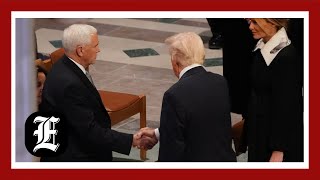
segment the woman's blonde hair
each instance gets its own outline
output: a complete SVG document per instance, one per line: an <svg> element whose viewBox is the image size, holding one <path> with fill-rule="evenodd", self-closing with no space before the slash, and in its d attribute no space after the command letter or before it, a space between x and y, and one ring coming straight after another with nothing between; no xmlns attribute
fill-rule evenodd
<svg viewBox="0 0 320 180"><path fill-rule="evenodd" d="M272 28L269 23L270 23L276 26L277 30L281 29L283 26L287 31L289 20L290 19L282 18L251 18L257 22L257 23L266 34L272 34Z"/></svg>
<svg viewBox="0 0 320 180"><path fill-rule="evenodd" d="M288 27L289 19L283 18L265 18L266 20L267 21L277 26L279 30L280 29L283 27L286 29L288 29Z"/></svg>

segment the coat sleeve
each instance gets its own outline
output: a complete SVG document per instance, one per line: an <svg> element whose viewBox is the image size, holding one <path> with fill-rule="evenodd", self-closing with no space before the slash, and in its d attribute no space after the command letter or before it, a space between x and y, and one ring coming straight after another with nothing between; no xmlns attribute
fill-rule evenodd
<svg viewBox="0 0 320 180"><path fill-rule="evenodd" d="M177 101L173 95L167 92L164 94L161 113L160 124L160 142L159 157L159 161L168 162L176 162L183 161L184 157L184 152L186 147L184 134L185 126L185 112L182 107Z"/></svg>
<svg viewBox="0 0 320 180"><path fill-rule="evenodd" d="M133 135L129 134L122 133L115 131L111 130L111 128L106 126L107 123L100 123L108 120L107 114L102 116L103 113L97 111L101 111L94 108L98 106L92 106L91 102L88 101L88 93L82 87L71 86L64 91L64 98L62 104L62 111L65 115L68 120L69 126L72 133L77 135L79 140L82 141L81 144L85 144L85 146L89 147L91 151L103 152L110 150L129 155L131 148Z"/></svg>
<svg viewBox="0 0 320 180"><path fill-rule="evenodd" d="M273 150L284 151L288 150L290 141L291 142L296 140L292 139L296 136L293 134L299 132L294 132L300 118L298 114L301 110L298 109L303 106L300 105L300 100L302 96L302 88L301 84L302 78L302 73L298 64L299 59L295 56L286 54L283 54L277 59L278 63L276 69L273 69L272 82L271 115L271 131L269 144L272 151Z"/></svg>

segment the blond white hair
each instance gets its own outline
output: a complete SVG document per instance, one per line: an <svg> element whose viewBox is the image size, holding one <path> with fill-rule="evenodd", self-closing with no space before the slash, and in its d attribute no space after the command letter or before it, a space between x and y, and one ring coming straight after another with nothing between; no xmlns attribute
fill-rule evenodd
<svg viewBox="0 0 320 180"><path fill-rule="evenodd" d="M65 29L63 33L62 42L64 48L66 52L67 53L71 53L76 50L77 46L80 45L82 46L87 45L91 43L91 35L97 33L97 29L90 25L84 24L73 24Z"/></svg>
<svg viewBox="0 0 320 180"><path fill-rule="evenodd" d="M203 42L199 35L193 32L183 32L185 33L180 33L170 37L165 40L165 44L169 45L169 51L171 55L171 56L175 56L178 62L184 67L197 63L198 64L203 64L205 57L205 51L204 47Z"/></svg>

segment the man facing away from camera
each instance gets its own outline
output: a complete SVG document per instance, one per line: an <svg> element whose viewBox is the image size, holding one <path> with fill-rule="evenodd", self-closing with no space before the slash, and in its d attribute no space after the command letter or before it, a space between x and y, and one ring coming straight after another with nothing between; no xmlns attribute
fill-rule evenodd
<svg viewBox="0 0 320 180"><path fill-rule="evenodd" d="M236 162L236 157L232 148L230 106L229 101L229 96L227 83L223 76L206 71L202 65L205 58L205 51L203 43L200 37L196 34L191 32L177 34L165 40L165 43L169 46L169 50L171 57L171 62L174 73L180 80L166 91L163 98L160 122L160 128L156 129L148 128L142 128L137 136L150 137L160 141L160 145L158 161L167 162L177 162L181 161L192 162L202 162L206 161L211 162Z"/></svg>

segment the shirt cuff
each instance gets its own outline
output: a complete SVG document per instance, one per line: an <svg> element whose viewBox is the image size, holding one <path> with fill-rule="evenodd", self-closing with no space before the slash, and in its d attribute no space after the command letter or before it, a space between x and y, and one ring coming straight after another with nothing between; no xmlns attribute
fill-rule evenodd
<svg viewBox="0 0 320 180"><path fill-rule="evenodd" d="M157 138L159 142L160 140L160 135L159 128L157 128L153 131L155 131L156 138Z"/></svg>

